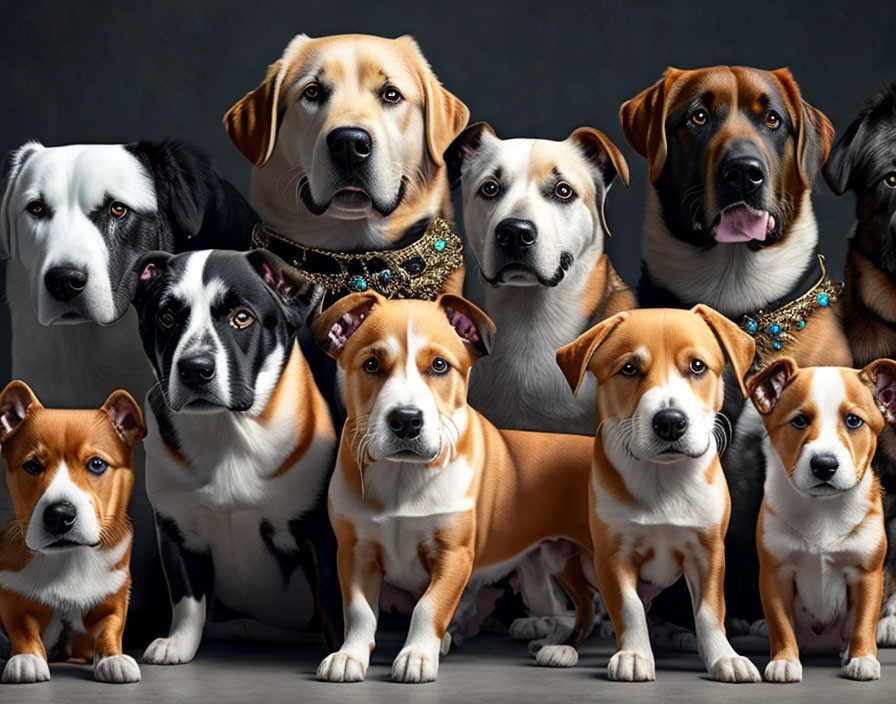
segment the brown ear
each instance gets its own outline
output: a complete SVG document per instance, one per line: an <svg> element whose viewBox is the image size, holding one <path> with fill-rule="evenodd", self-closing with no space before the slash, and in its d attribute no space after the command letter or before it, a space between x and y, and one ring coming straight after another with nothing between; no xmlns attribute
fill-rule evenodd
<svg viewBox="0 0 896 704"><path fill-rule="evenodd" d="M366 318L374 306L387 300L372 289L364 292L351 294L342 298L321 313L311 324L312 335L319 346L329 355L335 359L339 357L349 339L357 330Z"/></svg>
<svg viewBox="0 0 896 704"><path fill-rule="evenodd" d="M28 385L19 380L12 380L0 394L0 443L7 441L18 430L25 418L29 408L39 409L43 407Z"/></svg>
<svg viewBox="0 0 896 704"><path fill-rule="evenodd" d="M445 165L444 155L449 146L465 127L469 119L469 110L465 104L441 85L422 53L416 41L410 35L405 35L395 40L407 44L417 62L417 71L422 84L425 103L425 132L427 147L432 161L438 166Z"/></svg>
<svg viewBox="0 0 896 704"><path fill-rule="evenodd" d="M556 354L556 360L564 375L574 395L576 395L593 356L597 349L606 339L613 330L628 317L628 312L624 311L602 321L572 342L559 349Z"/></svg>
<svg viewBox="0 0 896 704"><path fill-rule="evenodd" d="M764 416L773 410L779 399L782 392L790 382L798 370L796 362L788 357L781 357L762 369L750 379L748 386L748 394L757 410Z"/></svg>
<svg viewBox="0 0 896 704"><path fill-rule="evenodd" d="M590 127L580 127L570 134L568 141L574 144L582 151L584 156L600 175L600 179L596 181L598 185L598 209L603 229L607 235L611 236L607 223L605 213L605 207L606 195L617 173L624 185L629 185L629 167L619 148L602 132Z"/></svg>
<svg viewBox="0 0 896 704"><path fill-rule="evenodd" d="M467 300L459 296L446 294L439 297L436 302L444 311L450 323L465 344L474 354L476 358L487 355L491 348L491 342L496 329L494 323L483 311Z"/></svg>
<svg viewBox="0 0 896 704"><path fill-rule="evenodd" d="M444 159L447 167L449 184L452 188L460 181L463 164L477 152L484 138L491 137L497 138L493 129L487 122L477 122L463 130L459 136L453 141L444 154Z"/></svg>
<svg viewBox="0 0 896 704"><path fill-rule="evenodd" d="M735 373L742 392L746 397L748 392L745 383L745 376L749 371L755 355L755 342L751 336L726 317L715 310L703 304L699 304L689 311L702 317L712 330L729 361Z"/></svg>
<svg viewBox="0 0 896 704"><path fill-rule="evenodd" d="M134 445L145 437L146 432L141 411L138 405L130 394L123 390L117 390L111 394L100 409L109 416L119 436L130 445Z"/></svg>
<svg viewBox="0 0 896 704"><path fill-rule="evenodd" d="M662 79L622 105L619 116L624 135L629 143L638 153L647 158L649 181L655 182L662 173L667 155L667 142L665 132L665 123L668 111L670 87L685 72L669 66L666 70Z"/></svg>
<svg viewBox="0 0 896 704"><path fill-rule="evenodd" d="M885 358L870 363L860 371L860 378L868 385L872 392L876 403L887 423L896 423L896 361Z"/></svg>
<svg viewBox="0 0 896 704"><path fill-rule="evenodd" d="M783 68L771 72L779 83L788 101L797 134L797 163L798 173L804 185L808 187L812 185L819 171L827 160L835 135L834 129L828 118L820 111L802 99L798 86L789 69Z"/></svg>

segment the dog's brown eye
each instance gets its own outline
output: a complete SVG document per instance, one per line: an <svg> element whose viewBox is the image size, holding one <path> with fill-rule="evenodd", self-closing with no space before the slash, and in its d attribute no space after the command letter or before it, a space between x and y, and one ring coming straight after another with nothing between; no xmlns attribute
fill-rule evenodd
<svg viewBox="0 0 896 704"><path fill-rule="evenodd" d="M24 471L31 475L37 475L44 471L44 467L37 459L31 459L22 464Z"/></svg>
<svg viewBox="0 0 896 704"><path fill-rule="evenodd" d="M620 370L620 373L625 376L632 376L637 374L638 370L636 366L632 362L628 362L624 364Z"/></svg>
<svg viewBox="0 0 896 704"><path fill-rule="evenodd" d="M321 95L321 90L319 85L315 83L307 85L303 92L303 96L309 100L315 101L319 99Z"/></svg>
<svg viewBox="0 0 896 704"><path fill-rule="evenodd" d="M172 328L175 322L175 317L171 311L167 308L160 311L157 316L157 321L160 326L166 329Z"/></svg>
<svg viewBox="0 0 896 704"><path fill-rule="evenodd" d="M363 364L363 370L371 374L377 373L380 369L380 365L378 359L375 357L369 357Z"/></svg>
<svg viewBox="0 0 896 704"><path fill-rule="evenodd" d="M110 206L110 212L112 216L119 219L123 219L128 213L128 208L122 203L117 201L113 201Z"/></svg>
<svg viewBox="0 0 896 704"><path fill-rule="evenodd" d="M695 359L690 362L689 368L691 372L697 375L703 374L706 370L706 363L699 359Z"/></svg>
<svg viewBox="0 0 896 704"><path fill-rule="evenodd" d="M891 172L885 176L884 181L886 186L892 189L896 189L896 172Z"/></svg>
<svg viewBox="0 0 896 704"><path fill-rule="evenodd" d="M498 182L493 179L487 179L480 187L480 193L487 198L494 198L498 193L500 189Z"/></svg>
<svg viewBox="0 0 896 704"><path fill-rule="evenodd" d="M565 200L572 198L575 193L570 184L564 181L559 181L554 188L554 194L558 199Z"/></svg>
<svg viewBox="0 0 896 704"><path fill-rule="evenodd" d="M395 88L390 86L384 89L381 94L383 101L394 104L399 103L403 98L402 94Z"/></svg>
<svg viewBox="0 0 896 704"><path fill-rule="evenodd" d="M449 363L444 359L440 357L436 357L432 362L431 366L433 371L434 372L439 375L446 373L450 367Z"/></svg>
<svg viewBox="0 0 896 704"><path fill-rule="evenodd" d="M233 310L230 314L228 320L229 324L234 328L240 330L247 328L253 323L255 319L251 312L246 307L240 307Z"/></svg>
<svg viewBox="0 0 896 704"><path fill-rule="evenodd" d="M774 130L779 128L781 124L781 119L779 115L774 111L769 111L766 115L765 119L765 123L768 128Z"/></svg>
<svg viewBox="0 0 896 704"><path fill-rule="evenodd" d="M46 207L44 203L40 200L34 200L27 203L26 210L33 215L37 217L43 217L46 213Z"/></svg>
<svg viewBox="0 0 896 704"><path fill-rule="evenodd" d="M703 126L707 123L708 119L708 113L705 109L701 108L695 111L691 114L689 118L692 123L698 126Z"/></svg>

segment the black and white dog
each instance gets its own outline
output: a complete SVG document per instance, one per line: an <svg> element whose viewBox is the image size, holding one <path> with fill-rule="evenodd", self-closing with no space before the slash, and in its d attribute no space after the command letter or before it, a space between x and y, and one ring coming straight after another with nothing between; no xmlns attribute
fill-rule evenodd
<svg viewBox="0 0 896 704"><path fill-rule="evenodd" d="M162 557L174 610L170 634L151 643L144 655L145 663L176 664L192 660L204 631L220 637L265 640L287 640L307 626L322 628L328 647L337 646L341 637L341 605L335 567L335 542L326 511L326 489L335 458L336 436L329 410L295 337L323 292L266 250L245 252L206 251L176 255L150 252L137 265L140 282L134 300L144 347L159 381L147 396L147 491L154 507ZM207 620L214 596L214 617Z"/></svg>

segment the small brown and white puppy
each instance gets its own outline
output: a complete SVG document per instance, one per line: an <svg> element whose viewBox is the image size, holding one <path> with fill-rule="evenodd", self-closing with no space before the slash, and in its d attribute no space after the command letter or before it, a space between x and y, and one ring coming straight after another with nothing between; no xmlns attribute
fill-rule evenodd
<svg viewBox="0 0 896 704"><path fill-rule="evenodd" d="M264 81L231 108L223 120L232 143L256 167L252 175L250 201L263 222L273 230L304 245L338 251L348 251L393 248L411 227L439 216L451 220L451 213L443 153L468 122L468 108L440 84L412 37L390 39L356 34L314 38L299 34L290 43L279 60L269 66Z"/></svg>
<svg viewBox="0 0 896 704"><path fill-rule="evenodd" d="M730 510L729 494L716 449L715 420L724 400L722 374L728 360L741 380L753 360L754 340L717 311L700 304L689 311L674 309L644 309L620 313L599 324L557 353L557 360L574 392L589 372L597 378L598 431L595 439L589 492L590 520L598 586L616 633L617 651L609 661L608 675L611 680L640 681L656 679L645 608L658 593L684 577L692 597L698 649L712 678L728 682L759 682L759 672L747 658L738 656L724 635L725 603L723 589L725 565L724 541Z"/></svg>
<svg viewBox="0 0 896 704"><path fill-rule="evenodd" d="M379 593L383 580L421 596L413 611L408 637L392 666L392 679L403 682L435 681L448 625L469 582L474 588L509 575L520 558L547 539L562 538L580 548L557 568L557 577L567 588L580 616L568 645L547 645L536 654L539 664L570 667L578 660L575 648L591 628L591 592L582 570L590 563L587 496L591 441L583 436L499 430L466 403L470 367L486 351L495 327L483 312L462 298L445 294L438 301L386 300L374 292L350 295L322 313L311 327L316 337L345 371L348 414L329 491L329 511L339 546L337 560L347 628L343 647L320 663L318 678L329 681L359 681L365 677L376 633Z"/></svg>
<svg viewBox="0 0 896 704"><path fill-rule="evenodd" d="M765 670L765 680L776 682L799 682L802 678L800 650L840 650L845 677L857 680L872 680L881 677L875 636L881 605L886 540L880 485L870 466L885 419L896 422L896 400L892 389L896 374L896 362L881 358L860 370L838 367L799 368L793 360L783 357L765 368L750 380L750 395L768 430L763 442L766 462L765 491L757 528L757 541L760 564L760 590L771 647L771 660Z"/></svg>
<svg viewBox="0 0 896 704"><path fill-rule="evenodd" d="M628 184L628 165L618 148L601 132L588 126L577 129L563 142L534 139L499 139L487 123L478 123L466 129L446 153L451 183L459 179L462 188L465 231L479 262L479 279L485 286L486 310L498 326L489 355L474 367L470 387L471 404L498 427L594 435L596 424L593 384L574 398L567 392L554 352L595 324L618 312L636 307L634 297L617 274L604 251L604 237L609 233L604 212L607 193L617 174L624 184Z"/></svg>
<svg viewBox="0 0 896 704"><path fill-rule="evenodd" d="M133 446L145 433L141 411L127 391L114 391L99 410L46 410L25 383L13 380L0 395L0 441L6 466L6 483L16 515L0 532L0 620L11 645L11 656L2 672L3 683L26 683L50 680L48 650L51 658L93 660L96 681L126 683L140 681L140 670L135 660L121 651L131 581L129 567L133 535L126 508L134 485Z"/></svg>

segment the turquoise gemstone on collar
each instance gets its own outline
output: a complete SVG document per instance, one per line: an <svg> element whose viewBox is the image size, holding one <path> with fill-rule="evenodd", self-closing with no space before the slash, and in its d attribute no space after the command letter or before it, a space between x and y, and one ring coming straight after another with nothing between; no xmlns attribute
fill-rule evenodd
<svg viewBox="0 0 896 704"><path fill-rule="evenodd" d="M781 330L781 326L777 323L773 323L768 329L769 334L774 336L780 334Z"/></svg>
<svg viewBox="0 0 896 704"><path fill-rule="evenodd" d="M440 238L434 242L433 246L438 252L442 252L445 248L447 244L446 240Z"/></svg>
<svg viewBox="0 0 896 704"><path fill-rule="evenodd" d="M772 340L772 345L775 350L780 351L783 347L783 343L780 339L776 338Z"/></svg>
<svg viewBox="0 0 896 704"><path fill-rule="evenodd" d="M349 279L348 283L348 287L353 291L357 292L361 292L365 291L368 287L367 280L362 276L358 275L354 275Z"/></svg>
<svg viewBox="0 0 896 704"><path fill-rule="evenodd" d="M751 335L755 335L758 330L758 322L752 319L748 319L746 323L746 332Z"/></svg>
<svg viewBox="0 0 896 704"><path fill-rule="evenodd" d="M827 293L818 294L817 301L820 306L825 307L829 305L830 299Z"/></svg>
<svg viewBox="0 0 896 704"><path fill-rule="evenodd" d="M806 324L806 323L805 319L802 319L798 322L797 326L797 330L801 330L805 328Z"/></svg>

